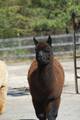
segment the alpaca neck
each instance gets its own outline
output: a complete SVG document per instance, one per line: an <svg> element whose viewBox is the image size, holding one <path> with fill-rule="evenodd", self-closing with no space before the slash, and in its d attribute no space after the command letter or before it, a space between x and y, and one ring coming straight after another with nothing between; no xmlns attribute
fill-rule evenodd
<svg viewBox="0 0 80 120"><path fill-rule="evenodd" d="M51 60L50 63L44 66L42 66L38 65L38 70L39 78L39 82L41 85L42 87L43 85L43 89L45 86L45 89L46 87L45 92L47 88L49 90L52 88L48 88L51 86L54 75L53 72L53 64Z"/></svg>
<svg viewBox="0 0 80 120"><path fill-rule="evenodd" d="M53 70L53 59L51 59L49 63L45 65L42 65L38 63L38 66L39 74L43 74L43 75L47 74L48 75L52 74Z"/></svg>

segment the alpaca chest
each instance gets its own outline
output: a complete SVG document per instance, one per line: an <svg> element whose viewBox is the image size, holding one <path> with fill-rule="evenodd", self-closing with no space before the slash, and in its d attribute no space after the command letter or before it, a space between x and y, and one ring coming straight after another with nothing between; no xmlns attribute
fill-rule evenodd
<svg viewBox="0 0 80 120"><path fill-rule="evenodd" d="M48 73L44 71L45 72L40 72L36 71L33 77L33 74L31 78L32 78L32 79L30 83L31 94L32 92L33 96L35 94L37 96L48 95L49 94L51 90L52 80L52 75L51 75Z"/></svg>

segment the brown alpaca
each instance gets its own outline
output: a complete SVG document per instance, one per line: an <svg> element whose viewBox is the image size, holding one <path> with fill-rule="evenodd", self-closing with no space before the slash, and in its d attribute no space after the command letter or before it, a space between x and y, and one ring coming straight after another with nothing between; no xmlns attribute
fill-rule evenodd
<svg viewBox="0 0 80 120"><path fill-rule="evenodd" d="M39 119L40 120L47 120L45 119L52 120L56 120L57 114L58 114L58 110L60 102L61 96L62 91L64 82L64 72L62 67L58 61L53 57L52 47L51 46L52 40L50 36L46 42L38 42L34 37L34 42L36 46L35 48L36 54L36 58L32 63L28 73L28 81L30 89L30 91L32 98L33 105L35 109L36 115Z"/></svg>

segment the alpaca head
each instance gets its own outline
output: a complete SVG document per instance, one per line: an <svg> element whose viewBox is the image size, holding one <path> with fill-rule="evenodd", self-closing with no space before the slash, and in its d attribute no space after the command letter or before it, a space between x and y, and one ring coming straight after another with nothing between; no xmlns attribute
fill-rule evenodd
<svg viewBox="0 0 80 120"><path fill-rule="evenodd" d="M53 55L51 44L52 44L52 40L50 36L49 36L47 41L43 42L42 40L42 42L38 42L35 38L33 39L35 44L36 58L37 62L41 65L47 65L50 61Z"/></svg>

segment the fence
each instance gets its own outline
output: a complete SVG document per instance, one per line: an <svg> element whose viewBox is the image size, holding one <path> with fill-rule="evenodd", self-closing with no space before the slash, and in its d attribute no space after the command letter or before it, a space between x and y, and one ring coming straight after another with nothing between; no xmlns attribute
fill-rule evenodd
<svg viewBox="0 0 80 120"><path fill-rule="evenodd" d="M16 59L25 58L23 59L27 58L31 58L35 56L35 52L34 47L35 47L33 41L33 37L25 37L21 38L14 38L4 39L0 39L0 59ZM69 54L73 55L73 34L65 34L63 35L53 35L51 36L52 38L53 45L52 43L53 49L53 53L56 55L60 55L60 56ZM48 36L42 36L40 37L36 37L36 39L40 41L41 40L47 40ZM77 34L76 36L77 40L77 44L80 45L80 34ZM78 45L77 49L79 52L79 48L80 48Z"/></svg>

